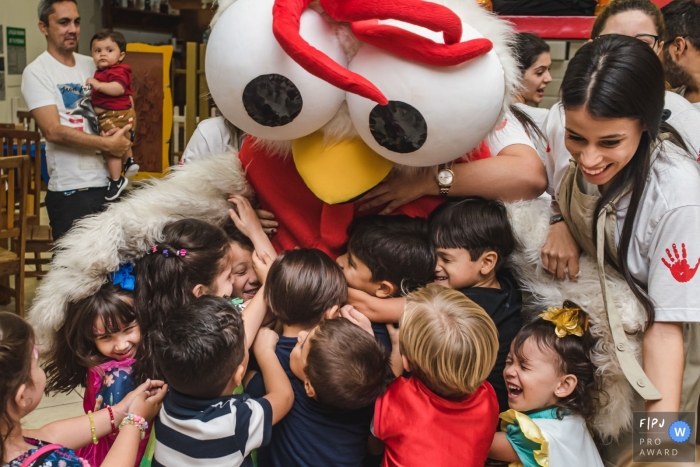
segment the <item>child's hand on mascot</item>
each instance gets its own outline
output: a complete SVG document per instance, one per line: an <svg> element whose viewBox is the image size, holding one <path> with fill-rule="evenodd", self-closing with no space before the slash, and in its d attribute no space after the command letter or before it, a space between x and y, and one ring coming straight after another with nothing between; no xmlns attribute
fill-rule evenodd
<svg viewBox="0 0 700 467"><path fill-rule="evenodd" d="M252 261L253 259L253 266L256 273L261 284L265 284L267 275L271 266L274 261L266 252L257 250L253 252Z"/></svg>
<svg viewBox="0 0 700 467"><path fill-rule="evenodd" d="M231 203L235 205L235 209L229 209L229 215L238 229L252 241L254 241L256 236L266 236L258 216L248 200L244 197L239 195L231 195L228 200Z"/></svg>

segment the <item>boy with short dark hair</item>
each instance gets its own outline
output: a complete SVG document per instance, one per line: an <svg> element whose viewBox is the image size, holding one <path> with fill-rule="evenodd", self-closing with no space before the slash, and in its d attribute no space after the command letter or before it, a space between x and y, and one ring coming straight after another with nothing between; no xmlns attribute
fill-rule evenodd
<svg viewBox="0 0 700 467"><path fill-rule="evenodd" d="M245 394L232 395L235 388L240 385L246 370L248 355L245 330L241 316L225 298L203 295L165 318L163 328L156 338L156 360L170 388L156 422L157 438L153 466L172 466L193 465L205 460L209 466L228 466L253 465L248 455L252 450L270 442L272 427L290 410L293 400L292 388L275 354L277 336L273 331L263 328L258 331L253 347L268 393L256 400ZM223 445L220 439L228 439Z"/></svg>
<svg viewBox="0 0 700 467"><path fill-rule="evenodd" d="M303 382L307 395L326 408L343 411L358 410L372 405L394 379L388 354L366 329L346 318L342 317L324 321L309 332L304 331L299 333L299 340L290 357L290 369ZM349 312L353 320L362 319L369 325L369 321L358 312Z"/></svg>
<svg viewBox="0 0 700 467"><path fill-rule="evenodd" d="M522 305L522 294L514 277L503 265L518 245L510 224L505 206L501 201L478 198L468 198L461 201L446 203L435 210L429 219L431 241L437 253L437 265L435 269L435 283L458 290L484 309L494 322L498 330L499 348L496 363L487 380L495 389L501 411L508 410L508 398L503 371L512 340L523 325L521 313Z"/></svg>
<svg viewBox="0 0 700 467"><path fill-rule="evenodd" d="M276 349L277 356L291 383L295 398L293 407L281 423L274 427L270 445L258 451L258 466L263 467L313 467L321 465L356 467L361 464L365 454L374 401L384 390L389 376L389 355L366 331L353 324L337 324L335 319L347 297L347 286L341 268L323 252L313 249L301 249L283 252L271 266L264 285L264 297L270 311L283 323L283 332ZM247 382L246 391L253 396L264 394L267 383L257 373ZM342 312L347 316L363 317L346 309ZM364 321L366 328L370 328L368 321Z"/></svg>
<svg viewBox="0 0 700 467"><path fill-rule="evenodd" d="M409 217L404 215L388 216L373 215L355 219L349 228L347 252L335 260L341 267L349 287L375 297L383 299L402 296L433 281L436 260L435 249L431 246L427 222L423 219ZM398 322L402 305L397 313L378 314L370 317L375 337L391 351L391 343L385 324Z"/></svg>

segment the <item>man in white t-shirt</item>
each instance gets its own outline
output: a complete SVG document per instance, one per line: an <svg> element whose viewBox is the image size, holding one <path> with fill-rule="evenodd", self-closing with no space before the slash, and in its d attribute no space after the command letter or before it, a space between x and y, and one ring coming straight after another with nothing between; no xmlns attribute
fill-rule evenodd
<svg viewBox="0 0 700 467"><path fill-rule="evenodd" d="M46 159L50 179L45 201L55 241L68 231L75 220L100 211L104 208L108 177L103 159L96 151L106 151L119 157L132 145L124 134L131 129L129 124L108 138L94 134L88 120L92 111L91 105L86 104L85 83L96 72L93 58L75 53L80 35L80 19L76 0L40 0L38 10L40 31L47 37L47 50L25 68L23 73L21 89L24 98L46 140Z"/></svg>
<svg viewBox="0 0 700 467"><path fill-rule="evenodd" d="M665 25L665 32L663 50L663 59L667 82L674 88L679 88L679 93L700 110L700 3L694 2L674 1L662 8ZM696 130L700 132L700 127Z"/></svg>

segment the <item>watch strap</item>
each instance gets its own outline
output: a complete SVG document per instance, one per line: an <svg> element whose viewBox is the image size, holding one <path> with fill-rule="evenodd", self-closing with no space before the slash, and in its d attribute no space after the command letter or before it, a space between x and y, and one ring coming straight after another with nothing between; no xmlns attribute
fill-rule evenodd
<svg viewBox="0 0 700 467"><path fill-rule="evenodd" d="M551 216L549 221L549 225L551 225L564 221L564 216L561 214L556 214Z"/></svg>

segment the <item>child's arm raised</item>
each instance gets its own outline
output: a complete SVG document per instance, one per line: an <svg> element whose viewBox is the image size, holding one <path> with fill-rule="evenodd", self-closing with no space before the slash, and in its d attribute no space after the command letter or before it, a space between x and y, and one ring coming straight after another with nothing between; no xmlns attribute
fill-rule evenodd
<svg viewBox="0 0 700 467"><path fill-rule="evenodd" d="M117 81L109 82L102 82L94 78L88 78L86 84L91 86L95 90L103 94L115 97L122 96L125 92L125 88L122 84Z"/></svg>
<svg viewBox="0 0 700 467"><path fill-rule="evenodd" d="M367 317L371 322L378 323L395 323L399 321L403 313L406 302L405 298L398 297L396 298L388 298L384 299L372 296L364 292L348 287L348 303Z"/></svg>
<svg viewBox="0 0 700 467"><path fill-rule="evenodd" d="M251 240L256 251L267 253L273 260L278 256L268 237L264 231L258 216L248 200L244 197L239 195L231 195L228 201L236 206L237 211L230 208L229 213L231 218L238 229Z"/></svg>
<svg viewBox="0 0 700 467"><path fill-rule="evenodd" d="M260 367L267 393L264 398L268 400L272 408L272 423L273 425L280 421L291 409L294 399L292 388L288 377L280 364L275 352L276 345L280 337L272 330L265 328L261 328L258 332L254 344L254 350L255 356Z"/></svg>
<svg viewBox="0 0 700 467"><path fill-rule="evenodd" d="M513 448L511 444L506 437L505 432L496 432L489 453L489 458L512 463L519 463L520 459Z"/></svg>
<svg viewBox="0 0 700 467"><path fill-rule="evenodd" d="M141 429L134 425L126 424L120 430L119 434L102 464L102 467L132 467L137 459L138 452L141 439ZM151 395L145 392L139 394L131 404L129 408L129 412L144 418L151 424L153 420L158 413L162 405L162 402L167 392L167 386L164 386L162 389Z"/></svg>
<svg viewBox="0 0 700 467"><path fill-rule="evenodd" d="M273 261L266 253L259 254L254 250L252 257L255 270L259 280L263 284L242 312L246 337L246 345L249 350L252 345L254 340L261 326L267 312L267 304L264 299L265 281L268 271Z"/></svg>
<svg viewBox="0 0 700 467"><path fill-rule="evenodd" d="M34 430L23 430L24 436L43 440L53 443L57 443L72 449L76 449L88 445L93 439L91 424L88 414L81 416L50 423L41 428ZM158 388L165 387L163 381L152 381L147 381L125 396L123 400L112 408L115 422L117 426L128 412L132 401L141 394L151 391L155 394ZM92 414L96 438L100 438L112 432L112 424L109 409L102 409Z"/></svg>

